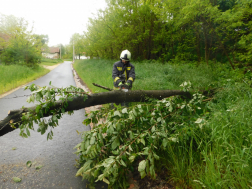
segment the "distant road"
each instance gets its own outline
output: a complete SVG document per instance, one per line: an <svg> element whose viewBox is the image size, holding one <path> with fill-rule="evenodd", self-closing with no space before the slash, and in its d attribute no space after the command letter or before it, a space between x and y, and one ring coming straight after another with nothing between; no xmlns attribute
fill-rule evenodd
<svg viewBox="0 0 252 189"><path fill-rule="evenodd" d="M77 134L76 129L80 132L90 130L90 127L85 126L81 123L84 120L85 110L83 109L74 112L72 116L66 114L59 122L59 126L53 130L54 134L53 140L46 141L46 132L43 136L39 133L32 131L30 137L26 139L19 136L19 129L13 131L5 135L0 137L0 189L11 188L40 189L44 188L63 189L82 189L86 188L87 181L82 181L82 177L74 177L78 169L74 166L78 157L73 153L77 150L72 149L81 141L81 136ZM75 85L71 68L71 62L66 61L44 76L31 83L41 86L49 85L50 80L55 87L66 87L70 85L76 86ZM21 88L6 96L0 99L0 120L6 117L9 110L18 109L24 106L28 107L33 105L26 102L27 97L22 97L14 98L17 96L22 96L30 94L30 91L25 91ZM12 182L12 177L18 177L23 180L19 183ZM29 168L26 167L26 161L30 161L34 164ZM96 188L107 188L102 186L104 183L100 183ZM38 171L34 168L38 166L43 166Z"/></svg>

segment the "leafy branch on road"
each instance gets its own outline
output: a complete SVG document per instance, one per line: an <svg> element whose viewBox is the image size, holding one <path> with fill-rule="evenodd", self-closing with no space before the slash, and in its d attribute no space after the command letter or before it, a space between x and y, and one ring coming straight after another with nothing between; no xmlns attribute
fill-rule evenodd
<svg viewBox="0 0 252 189"><path fill-rule="evenodd" d="M191 94L188 92L177 90L156 90L142 91L140 90L124 92L122 91L113 91L100 93L90 94L85 93L82 89L72 86L65 88L44 87L40 87L33 84L33 85L25 87L32 91L32 95L28 97L27 102L38 102L39 104L29 108L23 107L20 109L9 111L8 116L0 121L0 131L7 128L8 132L14 129L8 126L10 125L14 128L20 127L21 131L20 135L27 138L30 134L29 129L33 129L33 122L37 123L39 126L38 132L44 133L51 125L51 129L58 125L58 119L60 119L65 112L71 113L75 110L84 109L82 108L103 104L110 103L135 102L142 102L146 100L146 97L153 98L161 99L167 97L177 95L181 95L190 98ZM48 138L52 138L53 133L52 130L48 133ZM49 121L42 118L50 116Z"/></svg>
<svg viewBox="0 0 252 189"><path fill-rule="evenodd" d="M90 188L92 188L94 183L100 180L107 183L110 188L128 188L128 182L129 172L133 170L135 164L138 164L138 170L142 178L148 175L155 180L158 169L157 162L160 164L162 160L168 158L166 153L168 148L181 148L189 150L192 146L196 149L200 148L200 144L205 140L205 135L208 130L204 125L207 119L207 113L206 102L203 102L204 96L196 92L192 99L188 100L175 96L158 100L149 99L151 100L144 104L139 104L131 107L114 109L109 111L105 109L98 111L91 112L88 117L83 123L87 125L91 123L97 124L99 119L106 117L106 121L100 124L95 126L93 130L87 132L83 132L82 137L82 142L75 147L77 149L76 153L79 157L78 163L80 167L76 175L89 180L91 184ZM185 82L183 86L186 89L190 84ZM196 150L194 151L200 155L200 151Z"/></svg>

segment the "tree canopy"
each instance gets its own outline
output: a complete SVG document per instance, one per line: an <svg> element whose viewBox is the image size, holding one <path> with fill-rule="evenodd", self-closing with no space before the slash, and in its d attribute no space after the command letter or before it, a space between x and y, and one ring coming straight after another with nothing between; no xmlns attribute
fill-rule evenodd
<svg viewBox="0 0 252 189"><path fill-rule="evenodd" d="M28 30L28 22L22 18L18 18L11 15L9 16L1 15L0 20L0 59L6 64L25 64L29 66L33 66L41 60L41 49L47 45L48 40L48 35L40 35L32 33L32 29Z"/></svg>
<svg viewBox="0 0 252 189"><path fill-rule="evenodd" d="M237 65L243 65L251 61L252 57L252 49L251 44L252 36L251 32L252 16L252 2L245 0L234 1L212 0L181 0L183 1L169 0L165 1L161 0L107 0L108 5L105 10L100 10L95 18L90 18L88 28L81 38L81 43L86 54L91 57L114 58L118 59L120 52L125 49L131 50L133 59L154 59L164 61L177 60L205 62L211 61L229 62L233 68Z"/></svg>

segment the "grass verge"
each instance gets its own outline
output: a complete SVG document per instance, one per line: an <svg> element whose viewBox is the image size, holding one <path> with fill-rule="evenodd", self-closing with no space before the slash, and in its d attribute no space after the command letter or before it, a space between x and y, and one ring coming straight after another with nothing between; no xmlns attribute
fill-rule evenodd
<svg viewBox="0 0 252 189"><path fill-rule="evenodd" d="M63 60L59 59L47 59L43 58L41 61L40 65L52 66L63 62Z"/></svg>
<svg viewBox="0 0 252 189"><path fill-rule="evenodd" d="M132 90L163 90L168 89L173 90L180 89L180 85L185 81L190 81L193 85L193 89L208 89L208 88L221 86L223 79L228 79L233 78L233 73L231 69L226 69L226 65L215 65L215 67L209 67L205 64L196 67L192 64L184 64L180 65L172 64L164 64L156 62L149 62L133 62L134 67L135 65L136 78L133 84ZM78 74L81 78L93 92L103 92L106 90L93 86L92 83L96 83L113 89L112 71L113 65L116 60L86 59L84 60L77 60L73 65ZM221 71L221 70L225 69L225 72Z"/></svg>
<svg viewBox="0 0 252 189"><path fill-rule="evenodd" d="M28 67L19 65L0 65L0 94L2 94L11 90L17 87L32 81L44 75L50 71L40 66L33 68Z"/></svg>

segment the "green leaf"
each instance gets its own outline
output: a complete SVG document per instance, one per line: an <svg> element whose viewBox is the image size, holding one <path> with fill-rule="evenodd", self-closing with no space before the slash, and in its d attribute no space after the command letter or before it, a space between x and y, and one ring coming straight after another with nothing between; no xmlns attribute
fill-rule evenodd
<svg viewBox="0 0 252 189"><path fill-rule="evenodd" d="M39 112L41 108L41 106L39 104L37 107L36 105L36 109L35 112L38 113L39 113Z"/></svg>
<svg viewBox="0 0 252 189"><path fill-rule="evenodd" d="M130 139L133 139L134 137L132 131L128 131L128 132L130 135Z"/></svg>
<svg viewBox="0 0 252 189"><path fill-rule="evenodd" d="M142 139L140 140L143 145L145 146L145 142L144 138L140 138Z"/></svg>
<svg viewBox="0 0 252 189"><path fill-rule="evenodd" d="M154 158L157 160L159 160L159 156L157 155L153 152Z"/></svg>
<svg viewBox="0 0 252 189"><path fill-rule="evenodd" d="M92 135L90 142L91 145L95 143L96 138L93 136Z"/></svg>
<svg viewBox="0 0 252 189"><path fill-rule="evenodd" d="M40 101L42 97L42 95L39 91L39 93L36 93L36 101Z"/></svg>
<svg viewBox="0 0 252 189"><path fill-rule="evenodd" d="M28 128L26 128L26 132L28 136L30 136L30 132Z"/></svg>
<svg viewBox="0 0 252 189"><path fill-rule="evenodd" d="M142 179L146 176L146 172L145 171L141 171L143 172L140 172L141 178Z"/></svg>
<svg viewBox="0 0 252 189"><path fill-rule="evenodd" d="M112 150L113 150L119 146L120 144L119 138L117 137L113 142L111 148L112 146Z"/></svg>
<svg viewBox="0 0 252 189"><path fill-rule="evenodd" d="M81 176L81 175L84 171L84 166L80 168L77 172L75 176Z"/></svg>
<svg viewBox="0 0 252 189"><path fill-rule="evenodd" d="M133 151L133 148L132 150L131 145L129 145L129 150L132 151Z"/></svg>
<svg viewBox="0 0 252 189"><path fill-rule="evenodd" d="M137 155L131 155L129 158L129 160L131 163L135 160L136 156Z"/></svg>
<svg viewBox="0 0 252 189"><path fill-rule="evenodd" d="M31 161L27 161L26 164L27 167L31 167L32 163Z"/></svg>
<svg viewBox="0 0 252 189"><path fill-rule="evenodd" d="M164 148L166 147L169 141L167 140L169 139L164 138L162 144Z"/></svg>
<svg viewBox="0 0 252 189"><path fill-rule="evenodd" d="M51 130L47 135L47 141L48 139L52 140L53 138L53 132Z"/></svg>
<svg viewBox="0 0 252 189"><path fill-rule="evenodd" d="M146 166L146 160L142 160L139 164L138 169L139 172L141 172L145 170Z"/></svg>
<svg viewBox="0 0 252 189"><path fill-rule="evenodd" d="M54 122L58 120L56 115L54 115L53 114L52 119Z"/></svg>
<svg viewBox="0 0 252 189"><path fill-rule="evenodd" d="M137 113L135 109L133 109L133 112L134 116L137 116Z"/></svg>
<svg viewBox="0 0 252 189"><path fill-rule="evenodd" d="M119 111L115 111L114 114L114 116L118 116L121 117L121 115Z"/></svg>
<svg viewBox="0 0 252 189"><path fill-rule="evenodd" d="M149 153L149 147L145 147L147 148L144 148L144 150L143 154L148 155Z"/></svg>
<svg viewBox="0 0 252 189"><path fill-rule="evenodd" d="M120 161L123 166L127 167L127 166L123 160L121 158L121 161Z"/></svg>
<svg viewBox="0 0 252 189"><path fill-rule="evenodd" d="M103 182L107 183L109 186L110 182L104 177L103 178Z"/></svg>
<svg viewBox="0 0 252 189"><path fill-rule="evenodd" d="M156 178L155 174L154 165L153 163L150 167L150 173L153 179L154 178L155 179Z"/></svg>
<svg viewBox="0 0 252 189"><path fill-rule="evenodd" d="M17 182L21 182L22 179L21 179L17 177L13 177L12 180L17 183Z"/></svg>
<svg viewBox="0 0 252 189"><path fill-rule="evenodd" d="M122 109L122 113L126 114L127 112L128 114L127 108L123 108L125 109Z"/></svg>
<svg viewBox="0 0 252 189"><path fill-rule="evenodd" d="M29 138L28 137L26 133L22 133L22 135L21 136L25 138Z"/></svg>
<svg viewBox="0 0 252 189"><path fill-rule="evenodd" d="M36 170L38 170L42 168L44 166L42 165L35 167Z"/></svg>
<svg viewBox="0 0 252 189"><path fill-rule="evenodd" d="M169 111L172 112L173 111L173 107L171 106L169 106Z"/></svg>
<svg viewBox="0 0 252 189"><path fill-rule="evenodd" d="M155 130L155 126L153 126L151 130L152 133L155 132L156 128Z"/></svg>

